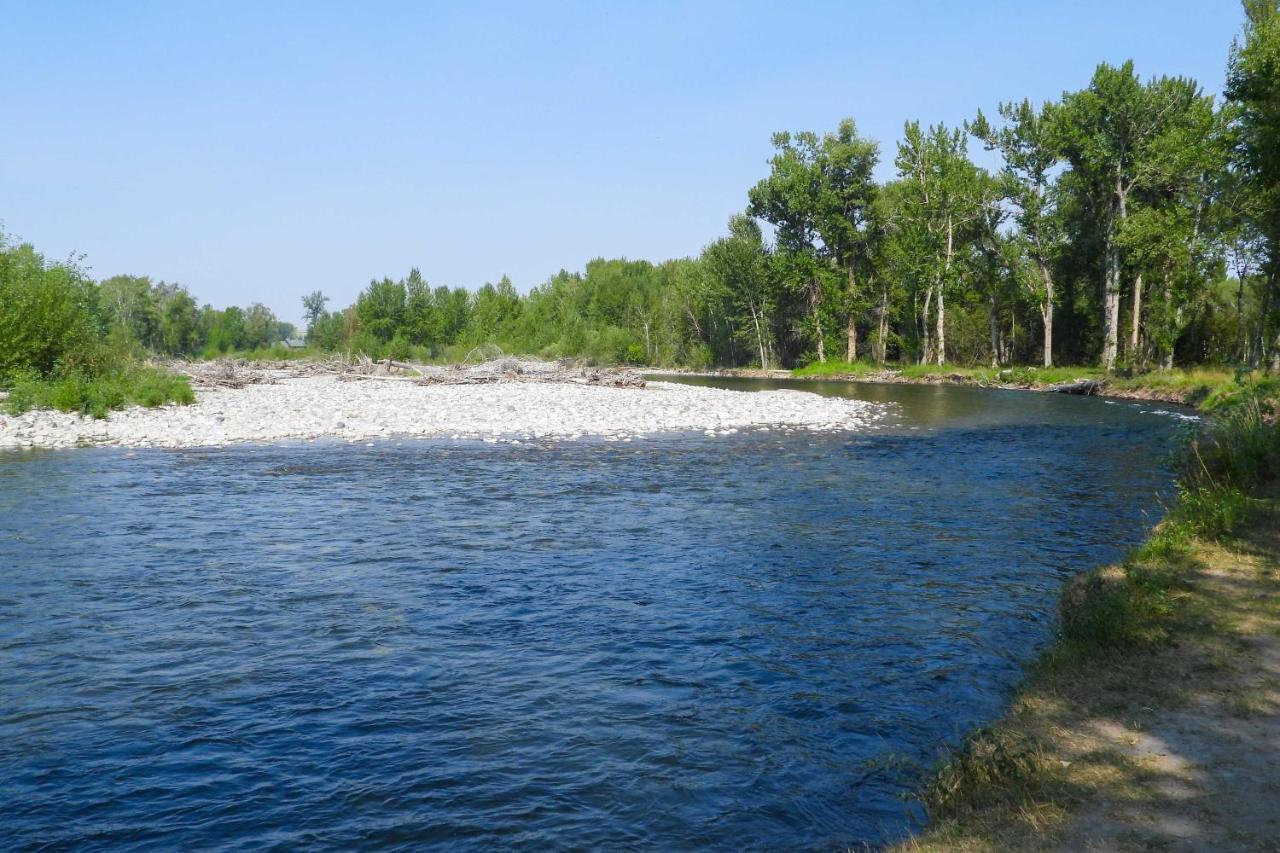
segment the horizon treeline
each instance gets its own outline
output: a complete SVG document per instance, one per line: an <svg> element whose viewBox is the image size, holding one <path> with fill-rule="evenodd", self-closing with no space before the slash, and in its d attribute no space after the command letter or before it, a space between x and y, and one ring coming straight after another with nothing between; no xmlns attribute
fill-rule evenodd
<svg viewBox="0 0 1280 853"><path fill-rule="evenodd" d="M768 175L747 192L748 205L698 257L658 262L594 259L582 274L563 272L521 297L506 279L473 292L429 286L416 268L404 280L376 280L344 311L326 312L323 294L306 297L309 338L316 346L406 356L419 347L437 355L455 346L491 343L512 352L662 365L791 367L828 359L980 364L1069 363L1138 368L1208 363L1280 366L1280 11L1275 0L1244 0L1245 29L1231 49L1224 97L1219 104L1192 79L1162 76L1143 81L1131 64L1098 66L1088 86L1038 106L1026 100L1001 103L993 117L978 111L959 128L909 121L890 155L846 118L831 133L776 133ZM1002 165L992 173L970 158L971 145L996 153ZM872 175L884 156L891 156L897 177L881 184Z"/></svg>
<svg viewBox="0 0 1280 853"><path fill-rule="evenodd" d="M1140 369L1209 363L1280 367L1280 0L1244 0L1244 29L1231 48L1222 100L1205 95L1197 81L1180 77L1141 78L1131 64L1098 66L1088 86L1046 103L1005 102L990 116L978 110L958 128L909 120L891 152L860 134L852 118L828 132L777 133L767 174L746 192L746 206L698 256L660 262L595 258L578 274L563 270L522 296L507 278L472 291L431 285L416 268L403 279L372 280L351 306L331 312L322 292L303 297L309 345L320 349L363 352L374 357L457 358L478 345L493 344L508 352L652 365L794 367L827 360L980 364L1093 364ZM96 330L174 355L208 355L265 347L294 333L263 306L201 309L183 286L120 275L95 284L70 264L46 264L30 247L1 245L5 270L42 269L46 275L80 282L82 307ZM981 169L969 155L980 147L998 156L998 169ZM873 175L883 159L892 162L896 177L881 183Z"/></svg>

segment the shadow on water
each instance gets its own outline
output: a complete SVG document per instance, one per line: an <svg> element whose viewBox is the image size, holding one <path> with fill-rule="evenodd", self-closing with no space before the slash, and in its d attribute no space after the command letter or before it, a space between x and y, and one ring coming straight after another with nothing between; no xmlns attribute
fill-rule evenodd
<svg viewBox="0 0 1280 853"><path fill-rule="evenodd" d="M801 389L878 398L897 406L889 429L855 435L751 433L713 439L678 434L629 444L588 441L512 446L438 440L144 452L101 450L0 456L0 814L15 846L380 846L448 843L454 847L823 848L898 838L917 817L901 798L910 780L885 768L927 763L941 745L997 714L1026 657L1049 636L1056 592L1068 574L1113 558L1142 535L1170 478L1161 465L1177 423L1136 406L969 389L819 384Z"/></svg>

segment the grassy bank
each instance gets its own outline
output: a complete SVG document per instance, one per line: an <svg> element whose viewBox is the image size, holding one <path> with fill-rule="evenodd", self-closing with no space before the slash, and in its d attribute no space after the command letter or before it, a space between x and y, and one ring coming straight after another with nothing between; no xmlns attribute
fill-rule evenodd
<svg viewBox="0 0 1280 853"><path fill-rule="evenodd" d="M1217 390L1237 383L1238 373L1226 368L1202 368L1110 375L1095 367L1044 367L1022 366L991 368L908 364L900 365L879 365L868 362L828 362L811 364L791 372L795 378L934 384L952 384L1021 389L1040 389L1059 384L1090 380L1105 383L1104 393L1111 396L1153 399L1196 405L1207 399Z"/></svg>
<svg viewBox="0 0 1280 853"><path fill-rule="evenodd" d="M97 373L68 372L42 376L34 373L20 374L10 382L4 405L8 413L17 415L32 409L54 409L103 419L113 410L135 405L156 407L169 403L188 404L194 402L194 394L187 379L160 369L134 363L119 366Z"/></svg>
<svg viewBox="0 0 1280 853"><path fill-rule="evenodd" d="M1280 491L1274 478L1280 473L1280 430L1273 388L1253 386L1218 391L1216 421L1205 435L1189 445L1181 459L1180 500L1148 541L1121 563L1081 575L1063 592L1059 636L1034 664L1003 721L971 735L962 747L941 762L920 797L931 817L930 831L900 846L902 850L1127 849L1186 847L1201 849L1267 849L1280 831L1280 815L1272 807L1280 793Z"/></svg>

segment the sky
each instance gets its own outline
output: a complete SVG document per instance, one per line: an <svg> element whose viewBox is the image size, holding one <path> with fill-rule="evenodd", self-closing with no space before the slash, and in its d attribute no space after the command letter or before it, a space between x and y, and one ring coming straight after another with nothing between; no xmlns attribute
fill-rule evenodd
<svg viewBox="0 0 1280 853"><path fill-rule="evenodd" d="M748 188L767 174L774 131L831 130L846 116L882 145L879 178L892 178L895 147L907 118L956 125L1007 100L1046 100L1086 85L1097 63L1134 60L1139 74L1192 76L1210 93L1220 92L1231 42L1242 21L1238 0L901 0L828 2L340 3L0 2L0 229L57 259L80 253L94 278L127 272L185 284L199 300L216 306L264 302L284 320L300 321L302 295L318 289L345 307L372 278L402 277L416 265L431 284L474 288L507 274L522 292L598 256L659 260L692 255L724 232L729 216L744 209Z"/></svg>

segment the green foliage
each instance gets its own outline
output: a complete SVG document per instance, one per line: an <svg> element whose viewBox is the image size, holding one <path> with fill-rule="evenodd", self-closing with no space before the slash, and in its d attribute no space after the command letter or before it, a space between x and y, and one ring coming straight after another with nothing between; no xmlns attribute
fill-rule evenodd
<svg viewBox="0 0 1280 853"><path fill-rule="evenodd" d="M33 372L24 372L14 377L5 405L10 414L19 414L33 408L47 408L105 419L109 411L132 405L139 405L154 408L168 403L191 404L195 398L187 379L159 369L134 366L127 366L95 375L74 372L45 378Z"/></svg>
<svg viewBox="0 0 1280 853"><path fill-rule="evenodd" d="M51 372L63 359L90 346L99 333L94 313L96 293L92 284L73 263L49 263L29 245L9 246L0 233L0 387L10 382L19 374Z"/></svg>
<svg viewBox="0 0 1280 853"><path fill-rule="evenodd" d="M1021 799L1030 796L1039 781L1045 762L1043 749L1033 740L1010 731L985 727L970 734L958 749L948 754L938 765L933 776L921 793L921 799L933 819L955 817L1016 796Z"/></svg>

